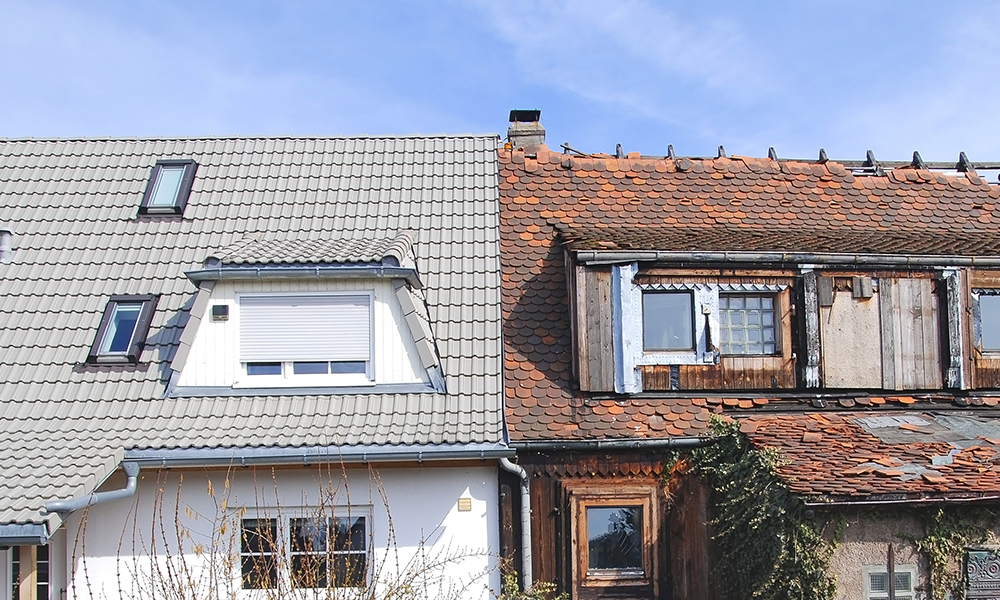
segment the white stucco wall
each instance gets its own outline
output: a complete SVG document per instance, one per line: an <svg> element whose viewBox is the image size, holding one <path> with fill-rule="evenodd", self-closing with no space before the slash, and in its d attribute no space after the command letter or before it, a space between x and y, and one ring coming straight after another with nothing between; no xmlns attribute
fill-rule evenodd
<svg viewBox="0 0 1000 600"><path fill-rule="evenodd" d="M397 582L405 578L398 573L414 568L439 577L461 598L490 600L499 586L498 572L497 475L495 466L446 467L417 465L373 470L320 466L275 469L259 467L209 471L143 471L135 498L107 503L74 514L65 525L66 599L161 597L169 596L157 585L175 589L190 580L201 592L183 597L214 598L256 598L273 597L259 591L240 589L238 521L241 516L300 516L322 505L335 515L348 510L354 515L367 515L370 531L369 563L384 581ZM353 597L340 589L333 597L311 590L297 590L296 598ZM413 598L446 598L450 596L433 585ZM459 498L471 499L471 511L459 511ZM420 567L421 556L425 563L442 563L441 567ZM122 482L109 481L106 487L114 487ZM203 594L210 586L217 594Z"/></svg>

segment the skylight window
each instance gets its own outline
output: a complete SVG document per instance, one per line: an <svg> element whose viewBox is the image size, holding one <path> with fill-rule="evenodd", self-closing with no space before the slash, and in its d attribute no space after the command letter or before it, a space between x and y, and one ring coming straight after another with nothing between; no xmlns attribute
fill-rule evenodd
<svg viewBox="0 0 1000 600"><path fill-rule="evenodd" d="M87 361L94 363L137 363L145 342L156 300L156 296L113 296L106 307L96 336Z"/></svg>
<svg viewBox="0 0 1000 600"><path fill-rule="evenodd" d="M152 171L139 210L140 214L158 214L177 215L182 214L190 193L197 167L197 163L192 160L162 160L157 162Z"/></svg>

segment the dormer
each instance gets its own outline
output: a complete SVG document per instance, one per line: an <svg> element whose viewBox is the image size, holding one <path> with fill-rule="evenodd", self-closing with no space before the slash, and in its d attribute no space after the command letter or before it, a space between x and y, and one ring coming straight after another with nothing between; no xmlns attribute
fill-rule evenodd
<svg viewBox="0 0 1000 600"><path fill-rule="evenodd" d="M199 286L172 368L174 372L172 395L234 394L333 393L370 393L444 391L444 379L412 251L413 233L403 232L383 238L281 239L250 236L209 256L202 269L188 272L187 277Z"/></svg>

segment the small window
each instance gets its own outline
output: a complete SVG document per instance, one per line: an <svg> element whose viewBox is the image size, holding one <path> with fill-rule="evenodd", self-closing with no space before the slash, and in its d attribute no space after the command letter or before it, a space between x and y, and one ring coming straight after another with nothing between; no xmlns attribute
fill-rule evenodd
<svg viewBox="0 0 1000 600"><path fill-rule="evenodd" d="M156 296L145 295L141 296L112 296L106 308L88 358L89 363L137 363L146 340L146 337L156 302Z"/></svg>
<svg viewBox="0 0 1000 600"><path fill-rule="evenodd" d="M637 506L592 506L586 508L586 515L588 538L588 555L587 574L591 576L600 574L644 576L643 515L643 506Z"/></svg>
<svg viewBox="0 0 1000 600"><path fill-rule="evenodd" d="M642 296L643 324L643 347L645 351L691 351L694 347L693 322L693 298L691 292L643 292Z"/></svg>
<svg viewBox="0 0 1000 600"><path fill-rule="evenodd" d="M192 160L163 160L157 162L152 171L139 210L139 214L182 214L190 193L197 167L197 163Z"/></svg>
<svg viewBox="0 0 1000 600"><path fill-rule="evenodd" d="M770 355L778 352L774 297L770 295L728 294L719 294L719 316L721 336L721 353L725 355Z"/></svg>
<svg viewBox="0 0 1000 600"><path fill-rule="evenodd" d="M573 578L574 597L590 597L613 589L624 597L657 597L657 563L655 534L659 529L656 511L659 490L652 484L601 486L569 484L570 503L573 555Z"/></svg>
<svg viewBox="0 0 1000 600"><path fill-rule="evenodd" d="M1000 289L990 289L988 290L977 290L978 304L978 346L984 353L1000 353Z"/></svg>
<svg viewBox="0 0 1000 600"><path fill-rule="evenodd" d="M313 589L362 587L366 584L368 568L366 516L320 517L293 518L286 521L273 518L261 519L242 519L241 553L242 589L278 589L279 578L286 580L291 588Z"/></svg>
<svg viewBox="0 0 1000 600"><path fill-rule="evenodd" d="M865 600L889 600L889 575L885 565L864 567ZM916 565L896 565L894 569L893 586L896 600L914 600L914 590L916 575Z"/></svg>

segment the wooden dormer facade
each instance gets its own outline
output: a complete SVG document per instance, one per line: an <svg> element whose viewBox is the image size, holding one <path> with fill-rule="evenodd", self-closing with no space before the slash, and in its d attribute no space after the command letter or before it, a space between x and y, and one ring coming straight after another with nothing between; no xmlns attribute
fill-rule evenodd
<svg viewBox="0 0 1000 600"><path fill-rule="evenodd" d="M945 169L918 161L890 164L738 157L693 158L553 152L536 140L522 148L512 134L510 148L500 150L501 254L508 429L530 481L534 579L554 581L574 598L605 598L610 580L620 598L723 598L713 572L709 493L694 480L664 493L673 451L706 442L713 416L738 419L753 443L777 448L789 460L782 472L794 493L821 502L875 502L892 495L900 505L929 499L944 503L990 493L993 471L937 472L928 457L939 448L905 440L924 426L946 444L978 431L967 445L983 444L1000 400L1000 187L983 179L966 159ZM598 530L623 522L641 553L595 563L586 528L596 521ZM859 471L851 466L898 460L908 469L902 475L876 463ZM501 542L512 546L520 527L508 519ZM864 565L854 565L839 580L861 581ZM863 597L863 591L844 588L838 597ZM507 510L517 515L516 494L511 493Z"/></svg>

